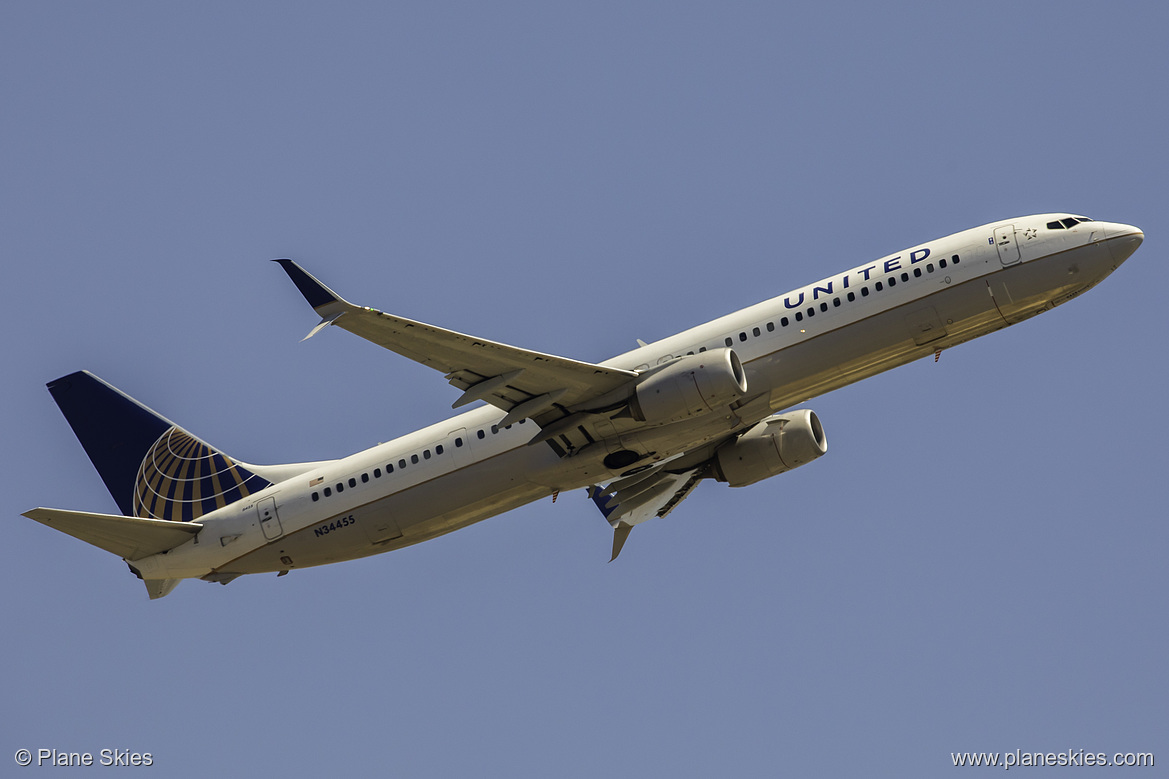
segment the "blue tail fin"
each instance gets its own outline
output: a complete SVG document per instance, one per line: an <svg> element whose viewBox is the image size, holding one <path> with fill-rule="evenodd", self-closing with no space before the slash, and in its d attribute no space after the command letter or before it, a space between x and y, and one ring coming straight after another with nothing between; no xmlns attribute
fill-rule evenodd
<svg viewBox="0 0 1169 779"><path fill-rule="evenodd" d="M188 522L267 487L271 483L85 370L49 382L48 388L122 512L126 516Z"/></svg>

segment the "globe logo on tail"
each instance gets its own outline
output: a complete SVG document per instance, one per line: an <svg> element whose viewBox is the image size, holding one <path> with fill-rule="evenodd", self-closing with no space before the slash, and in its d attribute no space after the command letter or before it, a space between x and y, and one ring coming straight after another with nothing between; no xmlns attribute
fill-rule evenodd
<svg viewBox="0 0 1169 779"><path fill-rule="evenodd" d="M146 453L138 472L133 499L134 516L144 518L189 522L270 486L270 482L251 472L227 456L176 426L172 426L162 434Z"/></svg>

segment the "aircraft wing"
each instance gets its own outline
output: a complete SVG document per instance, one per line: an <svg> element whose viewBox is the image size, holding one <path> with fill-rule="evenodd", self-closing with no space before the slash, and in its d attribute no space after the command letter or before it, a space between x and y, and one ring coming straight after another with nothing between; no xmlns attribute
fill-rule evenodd
<svg viewBox="0 0 1169 779"><path fill-rule="evenodd" d="M310 337L327 325L335 325L410 359L443 372L450 383L464 392L453 404L455 408L480 399L509 412L500 426L530 417L541 423L556 419L628 383L638 375L632 371L592 364L532 351L464 334L350 303L339 296L290 259L279 259L279 263L322 320L306 337Z"/></svg>
<svg viewBox="0 0 1169 779"><path fill-rule="evenodd" d="M671 472L665 464L619 479L605 486L594 486L589 489L589 496L615 530L611 562L618 556L633 526L653 518L666 516L686 497L690 494L700 481L709 474L709 464L705 462L682 472Z"/></svg>

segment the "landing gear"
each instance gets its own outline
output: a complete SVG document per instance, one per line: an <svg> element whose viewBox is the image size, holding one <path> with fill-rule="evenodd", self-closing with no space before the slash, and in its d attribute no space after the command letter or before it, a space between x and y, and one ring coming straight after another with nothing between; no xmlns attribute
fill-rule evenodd
<svg viewBox="0 0 1169 779"><path fill-rule="evenodd" d="M630 450L619 450L608 455L604 458L603 463L605 467L611 470L621 470L626 468L638 461L641 457L640 453Z"/></svg>

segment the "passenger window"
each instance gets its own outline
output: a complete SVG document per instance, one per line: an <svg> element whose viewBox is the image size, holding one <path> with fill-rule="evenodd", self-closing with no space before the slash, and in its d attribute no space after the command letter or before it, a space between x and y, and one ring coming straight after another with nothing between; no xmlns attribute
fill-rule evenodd
<svg viewBox="0 0 1169 779"><path fill-rule="evenodd" d="M400 469L404 469L407 465L407 463L405 459L400 459L399 462L399 467Z"/></svg>
<svg viewBox="0 0 1169 779"><path fill-rule="evenodd" d="M355 487L357 482L355 478L349 478L348 483L351 488Z"/></svg>
<svg viewBox="0 0 1169 779"><path fill-rule="evenodd" d="M490 429L492 434L496 434L500 431L497 425L492 425Z"/></svg>
<svg viewBox="0 0 1169 779"><path fill-rule="evenodd" d="M725 344L728 348L729 347L733 346L733 340L730 336L725 339Z"/></svg>
<svg viewBox="0 0 1169 779"><path fill-rule="evenodd" d="M782 317L780 321L781 327L786 327L789 325L789 321L787 317Z"/></svg>
<svg viewBox="0 0 1169 779"><path fill-rule="evenodd" d="M861 288L861 296L864 297L869 295L869 291L867 287L867 286Z"/></svg>
<svg viewBox="0 0 1169 779"><path fill-rule="evenodd" d="M393 472L394 470L394 466L392 463L388 463L386 467L386 471L387 475Z"/></svg>
<svg viewBox="0 0 1169 779"><path fill-rule="evenodd" d="M379 468L375 468L373 474L374 472L374 478L380 478L381 474L381 469Z"/></svg>
<svg viewBox="0 0 1169 779"><path fill-rule="evenodd" d="M425 449L423 453L423 458L427 460L431 459L431 453L429 449Z"/></svg>
<svg viewBox="0 0 1169 779"><path fill-rule="evenodd" d="M481 429L477 431L477 437L480 439L484 439L485 435L484 430Z"/></svg>
<svg viewBox="0 0 1169 779"><path fill-rule="evenodd" d="M943 269L947 267L947 260L943 258L943 259L939 260L939 268L943 268Z"/></svg>
<svg viewBox="0 0 1169 779"><path fill-rule="evenodd" d="M442 445L440 444L441 445L437 445L435 451L436 455L440 455L443 454L444 449Z"/></svg>
<svg viewBox="0 0 1169 779"><path fill-rule="evenodd" d="M798 322L803 320L803 314L800 312L796 312L794 316L795 316L795 320Z"/></svg>
<svg viewBox="0 0 1169 779"><path fill-rule="evenodd" d="M902 282L906 282L910 279L908 273L902 273L901 276L901 280Z"/></svg>
<svg viewBox="0 0 1169 779"><path fill-rule="evenodd" d="M455 442L456 448L462 447L463 445L463 439L460 437L456 437Z"/></svg>
<svg viewBox="0 0 1169 779"><path fill-rule="evenodd" d="M833 307L837 307L841 306L841 302L840 298L834 298L833 303Z"/></svg>
<svg viewBox="0 0 1169 779"><path fill-rule="evenodd" d="M336 490L338 493L342 493L344 491L344 487L343 483L338 483L334 486L336 486Z"/></svg>
<svg viewBox="0 0 1169 779"><path fill-rule="evenodd" d="M332 493L331 488L327 487L323 489L323 493L325 497L330 497Z"/></svg>
<svg viewBox="0 0 1169 779"><path fill-rule="evenodd" d="M361 477L362 482L364 483L368 483L369 479L369 477L368 473L363 473Z"/></svg>
<svg viewBox="0 0 1169 779"><path fill-rule="evenodd" d="M934 272L934 267L932 263L928 263L926 267L927 272L930 273Z"/></svg>
<svg viewBox="0 0 1169 779"><path fill-rule="evenodd" d="M922 273L921 268L915 268L914 271L914 276L917 277L921 277Z"/></svg>
<svg viewBox="0 0 1169 779"><path fill-rule="evenodd" d="M814 316L815 312L814 308L808 308L807 311L807 316L810 317Z"/></svg>
<svg viewBox="0 0 1169 779"><path fill-rule="evenodd" d="M890 277L886 280L888 281L888 286L893 288L896 284L896 280L897 281L895 277Z"/></svg>
<svg viewBox="0 0 1169 779"><path fill-rule="evenodd" d="M746 332L740 332L739 336L740 342L744 342L748 339L747 338Z"/></svg>
<svg viewBox="0 0 1169 779"><path fill-rule="evenodd" d="M314 491L313 493L312 491L311 498L314 503L315 502L319 501L320 497L318 493Z"/></svg>
<svg viewBox="0 0 1169 779"><path fill-rule="evenodd" d="M882 282L878 281L877 281L874 286L876 291L883 291L883 286Z"/></svg>
<svg viewBox="0 0 1169 779"><path fill-rule="evenodd" d="M847 296L847 300L850 302L855 302L856 298L855 293L850 291Z"/></svg>
<svg viewBox="0 0 1169 779"><path fill-rule="evenodd" d="M952 263L955 265L959 264L960 259L958 255L953 255L951 259Z"/></svg>
<svg viewBox="0 0 1169 779"><path fill-rule="evenodd" d="M772 332L776 329L773 322L769 322L766 324L766 328L768 332Z"/></svg>
<svg viewBox="0 0 1169 779"><path fill-rule="evenodd" d="M698 350L699 353L705 352L707 349L704 345L702 348L701 346Z"/></svg>
<svg viewBox="0 0 1169 779"><path fill-rule="evenodd" d="M752 332L754 337L759 337L761 334L760 328L756 327L754 327Z"/></svg>
<svg viewBox="0 0 1169 779"><path fill-rule="evenodd" d="M412 454L410 457L410 463L415 464L419 463L419 458L418 454Z"/></svg>
<svg viewBox="0 0 1169 779"><path fill-rule="evenodd" d="M828 310L828 306L827 302L821 302L820 305L820 310L821 312L825 312Z"/></svg>

